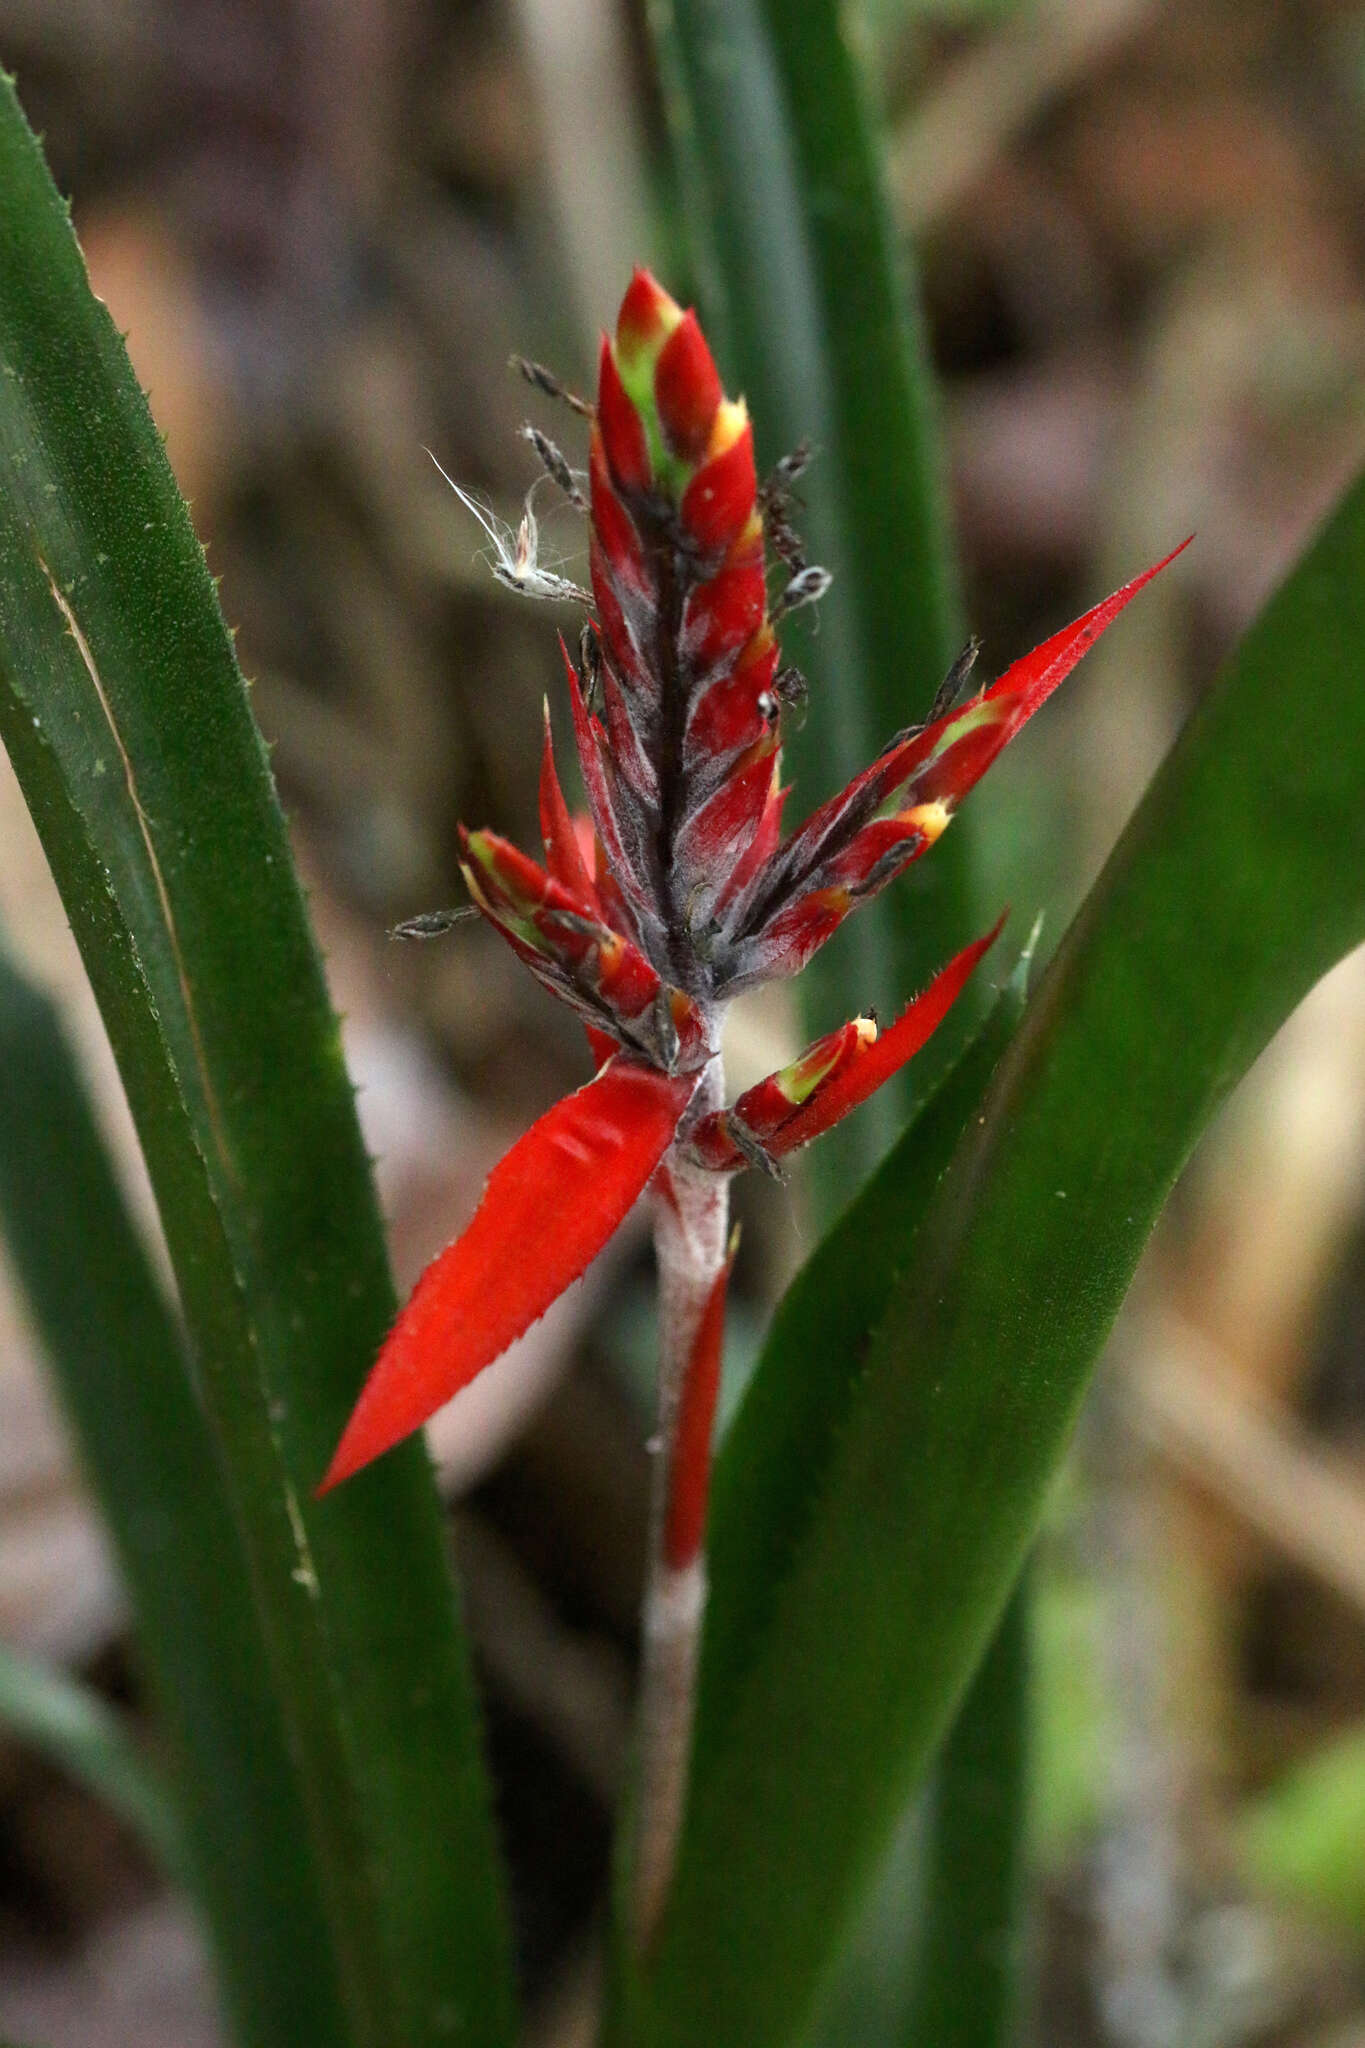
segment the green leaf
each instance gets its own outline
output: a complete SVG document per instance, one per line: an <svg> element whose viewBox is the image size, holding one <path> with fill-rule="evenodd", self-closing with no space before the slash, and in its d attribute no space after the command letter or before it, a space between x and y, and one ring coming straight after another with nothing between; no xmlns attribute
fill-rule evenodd
<svg viewBox="0 0 1365 2048"><path fill-rule="evenodd" d="M911 1802L901 1819L853 1931L844 1944L834 1975L822 1994L815 2024L801 2036L801 2048L904 2048L917 1932L922 1918L927 1800L923 1795Z"/></svg>
<svg viewBox="0 0 1365 2048"><path fill-rule="evenodd" d="M1030 957L1026 951L973 1042L791 1283L774 1317L762 1354L717 1457L708 1539L711 1591L706 1615L697 1741L703 1752L719 1741L738 1688L772 1615L780 1588L807 1534L853 1406L870 1342L957 1145L1022 1015Z"/></svg>
<svg viewBox="0 0 1365 2048"><path fill-rule="evenodd" d="M303 1813L237 1534L203 1414L188 1381L184 1350L118 1188L79 1075L50 1003L22 978L0 948L0 1222L85 1467L112 1535L175 1767L185 1849L174 1860L204 1910L225 1997L245 2041L291 2048L304 2033L321 2048L348 2039ZM16 1722L145 1826L162 1852L173 1840L164 1791L156 1789L111 1715L63 1680L17 1666L0 1675L0 1717Z"/></svg>
<svg viewBox="0 0 1365 2048"><path fill-rule="evenodd" d="M785 1293L717 1459L708 1529L708 1570L711 1586L706 1616L696 1738L698 1753L720 1738L742 1678L770 1620L782 1581L805 1536L854 1400L866 1349L961 1134L975 1110L1022 1014L1032 950L1029 945L976 1037L878 1170L825 1237ZM625 1975L612 1988L623 2001L635 1995ZM617 2014L617 2038L630 2039L624 2018Z"/></svg>
<svg viewBox="0 0 1365 2048"><path fill-rule="evenodd" d="M1249 1880L1270 1895L1334 1921L1360 1941L1365 1932L1365 1877L1359 1845L1365 1837L1365 1728L1357 1727L1299 1763L1250 1803L1238 1819L1236 1833L1242 1864Z"/></svg>
<svg viewBox="0 0 1365 2048"><path fill-rule="evenodd" d="M780 1305L744 1402L724 1440L715 1478L710 1541L711 1596L707 1614L699 1719L699 1747L719 1739L741 1680L769 1622L781 1584L806 1534L853 1404L866 1351L947 1165L1021 1018L1032 948L1028 948L973 1042L794 1280ZM844 1965L837 2012L871 2048L874 2017L893 2027L904 2012L915 1942L909 1917L897 1919L906 1877L901 1858L889 1888L895 1897L885 1912L880 1891L873 1905L876 1938L856 1943ZM950 1767L946 1781L936 1786L931 1816L912 1823L914 1884L937 1859L937 1842L957 1839L964 1776ZM1011 1866L1017 1851L1014 1813L1000 1815L999 1860ZM952 1900L962 1938L971 1939L970 1917L983 1902L979 1891ZM1001 1689L988 1679L986 1712L997 1725ZM978 1720L972 1691L965 1706L969 1743ZM887 1953L896 1936L900 1954Z"/></svg>
<svg viewBox="0 0 1365 2048"><path fill-rule="evenodd" d="M354 2040L371 2048L458 2042L496 2048L511 2037L510 1970L468 1664L456 1623L437 1502L417 1444L319 1504L311 1496L394 1308L380 1226L341 1051L264 756L201 551L116 333L89 289L70 223L7 83L0 108L0 721L109 1029L158 1199L207 1412L247 1555Z"/></svg>
<svg viewBox="0 0 1365 2048"><path fill-rule="evenodd" d="M898 729L925 714L961 638L944 518L929 379L914 294L898 260L881 183L877 147L842 10L829 0L650 0L649 9L707 326L728 385L746 392L762 469L806 439L814 450L795 517L811 558L836 572L814 632L799 612L783 630L784 650L811 682L807 714L788 734L799 808L807 811L860 771ZM802 978L811 1028L826 1031L859 1006L894 1014L961 945L970 928L967 840L960 822L924 867L850 921ZM825 1142L813 1163L822 1186L847 1186L873 1163L903 1119L906 1089L889 1087L843 1131ZM959 1042L951 1025L916 1064L912 1085L920 1092Z"/></svg>
<svg viewBox="0 0 1365 2048"><path fill-rule="evenodd" d="M0 1726L84 1784L139 1833L169 1874L182 1875L186 1860L178 1813L169 1792L142 1754L117 1714L92 1690L0 1643Z"/></svg>
<svg viewBox="0 0 1365 2048"><path fill-rule="evenodd" d="M1365 935L1365 702L1358 680L1365 625L1365 483L1357 485L1251 633L1174 748L1059 951L953 1164L869 1352L864 1378L810 1525L725 1725L700 1753L673 1904L652 1983L651 2043L778 2048L803 2025L851 1907L905 1797L930 1760L1024 1556L1093 1363L1156 1217L1200 1130L1314 980Z"/></svg>
<svg viewBox="0 0 1365 2048"><path fill-rule="evenodd" d="M807 2048L974 2048L1004 2048L1016 2038L1022 1971L1023 1842L1031 1747L1027 1714L1030 1600L1022 1583L1006 1607L1001 1623L963 1699L926 1790L909 1808L826 1998Z"/></svg>
<svg viewBox="0 0 1365 2048"><path fill-rule="evenodd" d="M1029 1776L1029 1576L1027 1572L1013 1593L962 1702L936 1763L929 1791L920 1882L923 1914L910 1941L913 1959L907 2008L895 2038L895 2048L1006 2048L1015 2039L1021 2001L1023 1857Z"/></svg>

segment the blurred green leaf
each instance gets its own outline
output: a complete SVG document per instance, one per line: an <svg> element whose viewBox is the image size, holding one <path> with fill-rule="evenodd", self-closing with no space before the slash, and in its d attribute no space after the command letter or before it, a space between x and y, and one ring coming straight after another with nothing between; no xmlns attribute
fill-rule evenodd
<svg viewBox="0 0 1365 2048"><path fill-rule="evenodd" d="M184 1873L186 1861L178 1814L168 1790L142 1754L117 1714L92 1690L0 1643L0 1725L92 1790L139 1833L165 1870L177 1877Z"/></svg>
<svg viewBox="0 0 1365 2048"><path fill-rule="evenodd" d="M1365 483L1358 484L1252 630L1172 752L1059 950L950 1168L877 1333L816 1507L731 1708L700 1750L675 1893L652 1981L648 2041L674 2048L776 2048L799 2034L858 1895L912 1785L925 1770L1028 1547L1090 1371L1156 1216L1201 1129L1267 1040L1317 978L1365 935L1365 695L1358 686L1365 631Z"/></svg>
<svg viewBox="0 0 1365 2048"><path fill-rule="evenodd" d="M205 1404L248 1557L354 2040L371 2048L505 2044L512 2032L510 1970L467 1659L457 1627L436 1498L416 1443L319 1504L311 1496L394 1308L381 1230L341 1050L266 763L202 554L117 334L89 288L70 224L7 82L0 113L0 723L99 998L157 1193Z"/></svg>
<svg viewBox="0 0 1365 2048"><path fill-rule="evenodd" d="M1047 1555L1035 1572L1033 1607L1033 1689L1034 1701L1029 1831L1032 1860L1045 1870L1056 1870L1102 1819L1110 1734L1102 1681L1097 1664L1105 1595L1094 1574L1067 1560Z"/></svg>
<svg viewBox="0 0 1365 2048"><path fill-rule="evenodd" d="M898 729L924 715L962 636L945 531L930 382L912 287L899 262L880 181L878 152L843 11L830 0L650 0L649 10L708 329L728 384L748 397L762 469L804 440L814 449L794 518L812 558L835 572L815 622L798 612L783 630L784 651L809 677L809 708L786 734L800 808L808 811L863 767ZM966 835L960 822L928 861L849 923L802 977L802 996L813 1030L828 1030L857 1007L893 1015L963 943L971 924ZM909 1087L921 1093L961 1041L955 1019L901 1088L890 1088L814 1156L821 1186L845 1188L875 1161L902 1120Z"/></svg>
<svg viewBox="0 0 1365 2048"><path fill-rule="evenodd" d="M1238 1820L1237 1839L1247 1878L1264 1892L1336 1921L1359 1940L1365 1937L1365 1861L1360 1848L1365 1839L1365 1729L1356 1729L1299 1763L1246 1807Z"/></svg>
<svg viewBox="0 0 1365 2048"><path fill-rule="evenodd" d="M183 1346L123 1201L77 1070L50 1003L23 979L0 948L0 1216L6 1243L118 1555L174 1765L185 1851L175 1862L202 1906L216 1953L222 1987L243 2039L264 2048L293 2048L303 2034L320 2048L349 2039L300 1800L245 1566L203 1412L190 1386ZM16 1666L0 1674L0 1719L24 1715L23 1728L123 1807L166 1848L173 1838L165 1800L107 1710L62 1679Z"/></svg>

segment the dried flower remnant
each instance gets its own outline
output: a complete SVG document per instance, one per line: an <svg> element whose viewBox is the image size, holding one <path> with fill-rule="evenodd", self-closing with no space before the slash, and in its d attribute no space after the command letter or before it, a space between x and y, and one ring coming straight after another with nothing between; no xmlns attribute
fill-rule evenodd
<svg viewBox="0 0 1365 2048"><path fill-rule="evenodd" d="M493 1172L470 1228L429 1266L374 1365L323 1485L336 1485L406 1436L500 1355L592 1261L648 1186L653 1196L661 1292L660 1440L646 1600L633 1884L636 1941L647 1947L663 1914L681 1817L704 1592L704 1513L728 1272L728 1177L750 1165L769 1169L862 1103L925 1043L1000 928L964 948L886 1031L856 1017L726 1107L719 1046L726 1008L742 990L798 972L848 915L928 850L995 757L1163 562L1128 584L960 705L976 644L952 667L926 724L907 726L866 770L784 839L779 716L803 686L781 663L774 620L824 593L829 573L808 561L791 523L791 487L807 456L798 449L759 491L747 408L726 395L698 322L640 269L600 350L596 406L571 401L591 422L587 471L591 594L541 565L531 501L515 534L454 485L494 546L493 573L512 589L586 610L577 664L564 648L570 715L591 821L570 818L556 771L547 710L540 788L541 864L489 830L462 834L462 868L472 901L542 983L580 1014L598 1070L593 1079L539 1120ZM526 434L571 504L584 501L579 475L542 433ZM540 390L565 395L547 371L520 365Z"/></svg>

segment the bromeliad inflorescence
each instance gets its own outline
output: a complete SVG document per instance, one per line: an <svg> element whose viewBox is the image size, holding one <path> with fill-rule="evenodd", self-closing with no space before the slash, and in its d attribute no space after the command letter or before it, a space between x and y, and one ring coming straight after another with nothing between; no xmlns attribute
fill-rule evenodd
<svg viewBox="0 0 1365 2048"><path fill-rule="evenodd" d="M597 1076L541 1118L494 1170L470 1228L428 1268L386 1342L341 1441L324 1485L341 1481L406 1436L499 1355L584 1271L649 1184L654 1197L661 1289L660 1443L645 1631L635 1866L636 1937L647 1943L663 1907L681 1812L701 1611L706 1490L728 1266L727 1179L750 1165L769 1169L859 1105L926 1042L996 933L968 945L884 1033L861 1016L819 1040L797 1060L725 1106L719 1044L726 1007L744 989L798 972L852 910L934 845L965 793L1157 568L1145 572L960 705L975 649L954 667L925 724L906 727L859 777L783 839L779 714L800 683L780 662L774 618L821 593L829 578L804 560L787 514L794 458L760 491L745 404L725 397L701 328L643 271L636 271L602 351L588 456L591 596L537 569L530 514L516 542L491 527L501 579L529 593L588 605L577 663L564 651L573 731L592 821L570 818L555 770L547 712L540 790L543 866L492 832L462 833L463 871L473 901L541 981L583 1018ZM581 506L578 479L544 436L529 430L549 472ZM770 547L783 581L770 601Z"/></svg>

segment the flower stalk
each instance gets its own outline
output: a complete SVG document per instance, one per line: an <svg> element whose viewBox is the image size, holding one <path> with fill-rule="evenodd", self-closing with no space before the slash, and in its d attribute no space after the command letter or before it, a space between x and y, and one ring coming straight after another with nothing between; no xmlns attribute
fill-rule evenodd
<svg viewBox="0 0 1365 2048"><path fill-rule="evenodd" d="M729 1178L696 1164L675 1146L656 1175L654 1240L659 1284L659 1374L646 1581L642 1623L633 1847L631 1859L632 1940L637 1952L646 1953L658 1931L675 1862L687 1778L706 1587L704 1533L714 1419L719 1387L726 1287L734 1249L727 1241ZM723 1099L720 1059L709 1068L698 1093L718 1103Z"/></svg>
<svg viewBox="0 0 1365 2048"><path fill-rule="evenodd" d="M781 1161L858 1107L925 1044L1001 927L965 947L887 1029L856 1016L726 1106L719 1044L728 1005L748 988L798 972L850 914L936 844L968 790L1161 564L1126 585L965 701L976 644L953 665L923 723L907 725L859 776L784 837L780 724L805 686L781 661L774 625L791 608L819 601L830 576L807 561L791 520L800 450L759 487L745 403L727 398L698 322L639 270L601 347L596 405L570 401L591 422L586 483L538 428L526 435L571 505L588 508L590 592L540 566L531 500L515 537L461 491L495 546L494 575L526 596L585 607L576 662L563 648L569 705L589 817L571 817L558 779L547 708L539 792L543 865L490 831L461 832L462 868L472 901L543 985L577 1012L587 1030L595 1077L539 1120L495 1168L471 1225L424 1273L367 1379L322 1486L334 1486L409 1434L504 1351L590 1263L648 1187L653 1199L661 1301L659 1425L645 1602L633 1861L632 1934L637 1953L652 1947L665 1913L684 1809L705 1591L705 1518L731 1244L727 1240L729 1176L753 1166L778 1175ZM403 927L410 936L449 928L444 914ZM550 374L528 366L538 389L559 391Z"/></svg>

